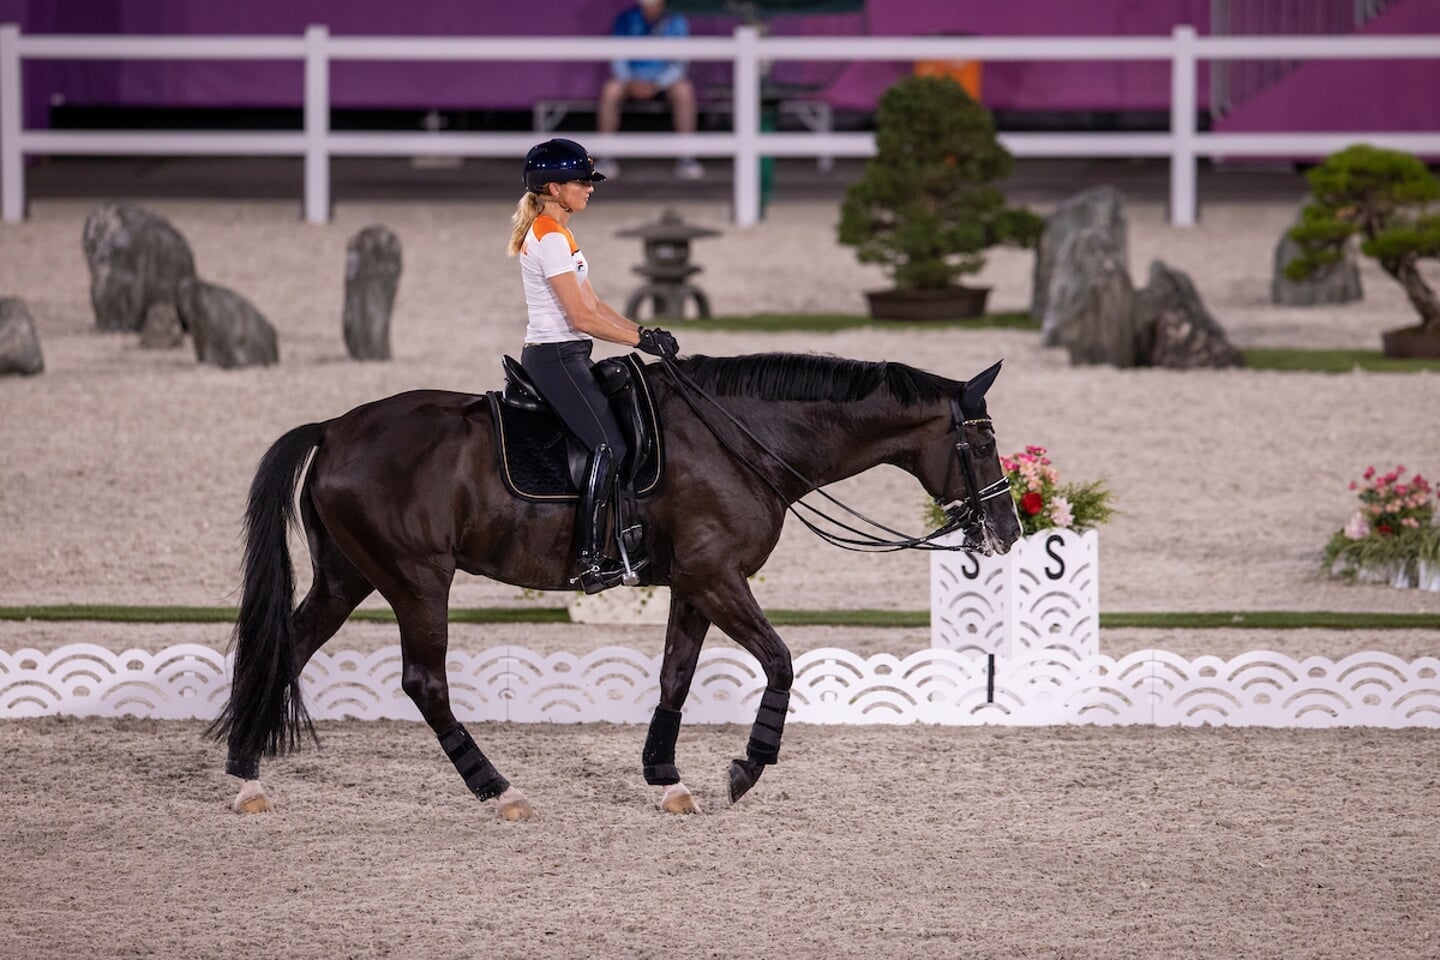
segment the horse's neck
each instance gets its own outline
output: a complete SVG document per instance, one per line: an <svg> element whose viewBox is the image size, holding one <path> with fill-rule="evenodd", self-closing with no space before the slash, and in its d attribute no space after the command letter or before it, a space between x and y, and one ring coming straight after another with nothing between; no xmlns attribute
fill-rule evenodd
<svg viewBox="0 0 1440 960"><path fill-rule="evenodd" d="M777 464L766 464L764 456L755 462L794 499L813 489L846 479L887 461L897 449L897 439L920 421L919 412L902 410L896 404L881 399L869 398L848 403L751 401L735 414L744 424L764 424L763 430L750 427L767 446L811 483L807 484Z"/></svg>

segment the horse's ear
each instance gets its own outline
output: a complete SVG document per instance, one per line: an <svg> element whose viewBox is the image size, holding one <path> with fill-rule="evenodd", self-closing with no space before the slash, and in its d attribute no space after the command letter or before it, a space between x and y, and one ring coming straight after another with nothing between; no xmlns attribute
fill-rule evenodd
<svg viewBox="0 0 1440 960"><path fill-rule="evenodd" d="M965 383L962 390L961 399L962 406L969 407L978 406L1000 372L1003 360L996 363Z"/></svg>

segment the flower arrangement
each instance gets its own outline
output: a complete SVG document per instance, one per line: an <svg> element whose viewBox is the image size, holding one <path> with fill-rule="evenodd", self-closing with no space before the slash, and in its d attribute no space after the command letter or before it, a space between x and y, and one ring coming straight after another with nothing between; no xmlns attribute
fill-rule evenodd
<svg viewBox="0 0 1440 960"><path fill-rule="evenodd" d="M1082 532L1109 521L1116 514L1111 502L1112 493L1100 482L1060 484L1058 473L1044 446L1028 445L1022 452L1000 458L1008 480L1025 537L1043 530L1058 528ZM932 507L930 519L937 526L945 520L938 507Z"/></svg>
<svg viewBox="0 0 1440 960"><path fill-rule="evenodd" d="M1424 586L1429 589L1440 589L1440 527L1435 526L1436 508L1432 484L1418 473L1407 478L1403 465L1381 475L1372 465L1365 470L1360 481L1352 481L1348 488L1356 492L1360 504L1345 526L1333 534L1323 553L1323 567L1332 574L1366 582L1389 582L1399 587Z"/></svg>

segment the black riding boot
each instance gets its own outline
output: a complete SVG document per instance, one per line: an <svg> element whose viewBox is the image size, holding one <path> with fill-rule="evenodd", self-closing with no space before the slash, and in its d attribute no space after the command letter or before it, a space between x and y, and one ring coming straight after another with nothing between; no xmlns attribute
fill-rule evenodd
<svg viewBox="0 0 1440 960"><path fill-rule="evenodd" d="M576 540L578 551L573 582L578 582L586 594L593 594L621 583L625 570L619 561L604 555L602 550L606 521L606 512L610 499L615 472L612 452L608 444L601 444L592 452L584 475L576 517Z"/></svg>

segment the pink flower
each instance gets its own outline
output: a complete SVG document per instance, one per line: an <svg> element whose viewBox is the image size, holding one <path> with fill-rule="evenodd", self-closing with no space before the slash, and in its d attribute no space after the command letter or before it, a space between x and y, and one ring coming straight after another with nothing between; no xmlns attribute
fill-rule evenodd
<svg viewBox="0 0 1440 960"><path fill-rule="evenodd" d="M1376 470L1372 465L1366 468L1363 474L1363 479L1368 480L1372 479L1376 475Z"/></svg>
<svg viewBox="0 0 1440 960"><path fill-rule="evenodd" d="M1073 512L1071 506L1066 498L1062 496L1056 496L1052 500L1047 511L1052 522L1058 528L1068 528L1072 526L1074 521Z"/></svg>
<svg viewBox="0 0 1440 960"><path fill-rule="evenodd" d="M1363 513L1357 512L1345 526L1343 532L1346 538L1352 540L1362 540L1370 534L1370 524Z"/></svg>

